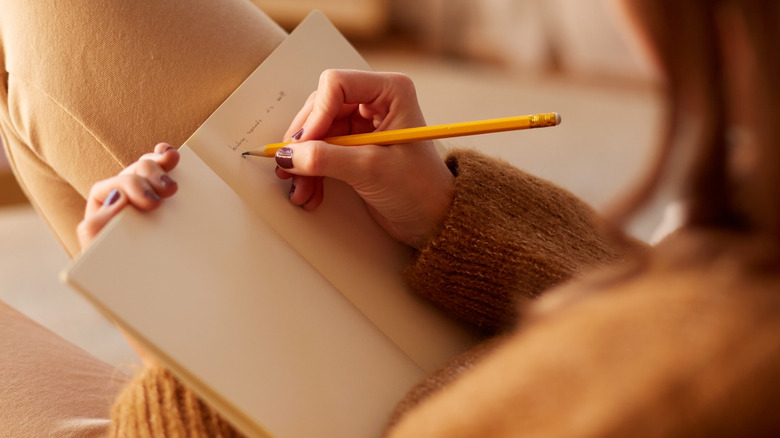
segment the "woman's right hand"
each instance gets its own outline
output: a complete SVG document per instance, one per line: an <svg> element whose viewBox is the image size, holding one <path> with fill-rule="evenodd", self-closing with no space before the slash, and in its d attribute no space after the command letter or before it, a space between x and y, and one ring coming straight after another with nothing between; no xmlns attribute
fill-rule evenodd
<svg viewBox="0 0 780 438"><path fill-rule="evenodd" d="M424 245L449 208L454 192L454 176L447 167L432 142L427 141L400 145L382 146L334 146L318 140L326 137L422 126L426 124L418 103L413 83L407 76L396 73L380 73L350 70L330 70L322 73L317 91L312 94L289 128L285 138L297 140L277 153L278 177L292 179L291 202L312 211L323 201L321 177L332 177L350 184L367 204L374 218L395 239L418 248Z"/></svg>

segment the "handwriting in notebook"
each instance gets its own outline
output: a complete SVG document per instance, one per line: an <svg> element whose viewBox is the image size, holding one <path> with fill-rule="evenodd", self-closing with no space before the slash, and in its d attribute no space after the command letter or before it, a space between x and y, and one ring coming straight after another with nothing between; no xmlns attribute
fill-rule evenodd
<svg viewBox="0 0 780 438"><path fill-rule="evenodd" d="M243 146L245 146L249 143L248 136L252 135L263 123L263 119L264 115L270 115L275 109L277 104L282 102L282 101L288 94L284 91L280 91L274 96L274 101L263 109L261 115L253 120L250 127L245 132L246 136L240 138L227 145L231 150L236 151Z"/></svg>

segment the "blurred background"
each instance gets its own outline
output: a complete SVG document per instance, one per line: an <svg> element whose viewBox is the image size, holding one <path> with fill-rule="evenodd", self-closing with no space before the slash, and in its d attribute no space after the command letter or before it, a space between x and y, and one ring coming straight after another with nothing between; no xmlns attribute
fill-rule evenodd
<svg viewBox="0 0 780 438"><path fill-rule="evenodd" d="M479 0L251 0L290 30L312 9L321 9L362 53L375 70L405 72L415 80L421 104L429 124L433 124L556 111L562 115L563 123L555 128L478 136L442 142L443 147L472 147L507 160L521 168L556 182L600 209L630 186L648 161L658 136L660 106L652 71L625 32L626 25L608 0ZM82 298L58 282L58 274L69 260L16 185L4 156L0 153L0 299L103 360L121 367L139 361L118 333ZM640 239L649 239L668 197L663 196L636 220L629 230Z"/></svg>

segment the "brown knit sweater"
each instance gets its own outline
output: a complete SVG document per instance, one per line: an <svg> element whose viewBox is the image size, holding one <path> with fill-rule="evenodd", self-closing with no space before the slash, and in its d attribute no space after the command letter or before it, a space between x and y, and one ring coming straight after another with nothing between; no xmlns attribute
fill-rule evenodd
<svg viewBox="0 0 780 438"><path fill-rule="evenodd" d="M408 281L419 293L486 333L486 342L458 358L410 391L387 424L391 437L576 436L719 436L730 434L757 436L780 430L775 410L780 398L780 281L775 274L746 269L735 247L745 247L739 239L707 233L682 233L651 254L641 270L617 267L624 255L602 236L593 211L570 193L503 163L468 151L456 151L447 160L456 175L456 194L451 209L435 235L407 271ZM151 368L136 378L118 398L113 411L112 436L171 436L174 429L184 436L233 436L223 421L163 369ZM546 291L544 298L531 300Z"/></svg>

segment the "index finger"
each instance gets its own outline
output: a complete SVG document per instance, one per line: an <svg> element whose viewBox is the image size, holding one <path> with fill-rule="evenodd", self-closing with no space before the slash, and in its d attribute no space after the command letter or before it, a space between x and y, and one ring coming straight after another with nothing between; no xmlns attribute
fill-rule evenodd
<svg viewBox="0 0 780 438"><path fill-rule="evenodd" d="M286 139L290 139L295 133L299 132L311 114L317 99L318 92L314 91L309 96L303 106L296 115L287 130L283 138ZM353 113L358 108L358 104L343 104L336 112L335 116L331 121L331 126L335 120L341 119ZM338 134L332 134L333 135L340 135ZM329 132L327 135L330 136Z"/></svg>
<svg viewBox="0 0 780 438"><path fill-rule="evenodd" d="M395 91L392 80L394 75L387 73L380 73L356 70L326 70L321 74L317 91L311 100L311 109L306 120L302 125L304 130L301 140L322 139L327 133L334 120L343 112L345 105L352 105L353 110L355 105L371 105L383 100L387 100L387 107L395 97L392 92Z"/></svg>
<svg viewBox="0 0 780 438"><path fill-rule="evenodd" d="M143 160L148 160L157 164L164 172L168 172L175 168L180 159L180 155L178 151L167 143L160 143L155 146L155 151L151 153L147 153L140 157L138 160L121 170L119 174L122 175L133 174L140 165Z"/></svg>

